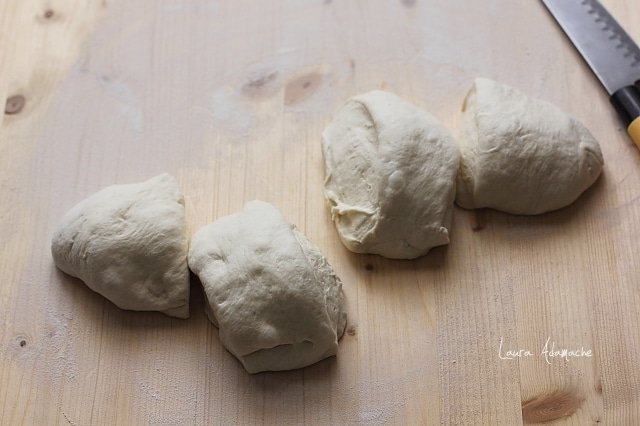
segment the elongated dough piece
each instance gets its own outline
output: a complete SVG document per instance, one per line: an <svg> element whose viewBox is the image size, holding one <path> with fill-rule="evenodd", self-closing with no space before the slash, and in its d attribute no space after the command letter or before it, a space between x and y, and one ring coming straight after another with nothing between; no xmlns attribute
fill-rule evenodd
<svg viewBox="0 0 640 426"><path fill-rule="evenodd" d="M599 144L582 124L548 102L530 98L518 90L487 79L480 78L475 80L463 104L462 131L459 138L461 153L461 163L457 181L456 203L462 207L471 209L488 207L510 213L530 215L543 213L567 206L577 199L581 193L594 183L602 171L603 159Z"/></svg>
<svg viewBox="0 0 640 426"><path fill-rule="evenodd" d="M431 116L393 94L381 91L372 91L348 100L324 131L322 137L322 147L325 163L325 195L331 210L331 215L343 244L350 250L359 253L374 253L390 258L409 259L424 255L433 247L448 244L455 189L455 180L460 154L448 131Z"/></svg>
<svg viewBox="0 0 640 426"><path fill-rule="evenodd" d="M339 339L346 325L346 315L341 282L317 248L291 224L287 222L276 208L266 202L254 201L247 204L241 212L221 218L197 231L192 238L188 257L190 269L201 279L207 298L209 319L219 328L220 341L238 359L249 373L294 369L301 368L336 354Z"/></svg>
<svg viewBox="0 0 640 426"><path fill-rule="evenodd" d="M188 244L187 240L183 197L174 178L168 174L163 174L141 183L109 186L94 194L72 208L64 217L52 239L52 253L56 266L66 273L82 280L88 287L104 296L122 309L141 311L160 311L168 315L180 318L189 318L189 277L187 263Z"/></svg>

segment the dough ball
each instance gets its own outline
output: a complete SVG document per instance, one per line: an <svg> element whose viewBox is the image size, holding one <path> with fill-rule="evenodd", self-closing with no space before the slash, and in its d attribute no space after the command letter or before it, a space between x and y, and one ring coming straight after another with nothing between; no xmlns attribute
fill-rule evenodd
<svg viewBox="0 0 640 426"><path fill-rule="evenodd" d="M301 368L336 354L338 341L345 328L346 316L341 282L318 249L311 243L270 204L258 200L246 204L242 212L224 217L200 229L192 238L189 253L189 266L202 282L209 305L208 314L210 319L219 329L220 338L224 346L237 357L249 373L294 369Z"/></svg>
<svg viewBox="0 0 640 426"><path fill-rule="evenodd" d="M120 308L139 311L160 311L168 315L180 318L189 318L189 278L187 262L188 244L187 240L183 197L174 178L166 173L141 183L109 186L89 197L72 208L64 217L52 240L52 253L56 266L66 273L82 280L94 291L104 296Z"/></svg>
<svg viewBox="0 0 640 426"><path fill-rule="evenodd" d="M601 172L603 164L603 157L598 143L583 125L552 104L539 100L529 98L518 90L487 79L476 79L463 104L461 144L461 163L458 175L456 201L463 208L491 208L514 214L538 214L561 208L570 204L597 179Z"/></svg>
<svg viewBox="0 0 640 426"><path fill-rule="evenodd" d="M455 180L459 159L459 152L449 132L431 116L393 94L381 91L372 91L349 99L324 131L322 137L322 147L325 163L325 196L330 206L331 215L343 244L352 252L377 254L390 258L409 259L425 255L431 248L449 243L449 230L455 193Z"/></svg>

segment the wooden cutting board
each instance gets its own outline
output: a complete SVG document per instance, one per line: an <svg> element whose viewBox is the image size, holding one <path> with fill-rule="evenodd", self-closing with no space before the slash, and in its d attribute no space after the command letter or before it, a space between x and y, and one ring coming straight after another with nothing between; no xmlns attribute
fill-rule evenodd
<svg viewBox="0 0 640 426"><path fill-rule="evenodd" d="M0 424L67 425L110 424L194 425L215 424L431 424L510 425L557 420L559 424L640 425L640 269L637 258L640 235L640 156L618 122L604 92L538 1L335 0L225 1L189 0L6 0L0 3L0 99L8 99L0 130ZM192 318L183 321L158 314L123 311L54 268L49 249L51 233L67 208L106 185L140 181L165 171L176 176L185 195L189 232L258 198L273 203L320 247L343 280L350 318L337 357L298 371L249 375L220 344L216 330L205 318L202 293L196 282L192 287ZM475 76L490 77L557 104L585 123L601 143L606 163L603 177L572 206L537 217L520 217L489 211L455 210L451 244L413 262L349 253L340 243L323 201L320 133L338 107L351 95L377 88L392 91L431 112L454 130L463 96ZM640 41L640 7L632 0L605 0L605 4L635 38ZM548 339L560 348L591 350L592 357L547 360L540 354ZM529 350L533 356L501 359L507 350Z"/></svg>

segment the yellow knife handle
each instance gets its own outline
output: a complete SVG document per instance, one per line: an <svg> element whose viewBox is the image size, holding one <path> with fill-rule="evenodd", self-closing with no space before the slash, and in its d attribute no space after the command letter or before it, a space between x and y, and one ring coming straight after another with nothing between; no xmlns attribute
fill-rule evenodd
<svg viewBox="0 0 640 426"><path fill-rule="evenodd" d="M610 99L611 102L617 111L620 117L627 127L627 132L637 147L640 149L640 90L638 87L639 82L634 85L626 86L614 92Z"/></svg>
<svg viewBox="0 0 640 426"><path fill-rule="evenodd" d="M627 128L627 131L631 138L639 149L640 149L640 116L635 118Z"/></svg>

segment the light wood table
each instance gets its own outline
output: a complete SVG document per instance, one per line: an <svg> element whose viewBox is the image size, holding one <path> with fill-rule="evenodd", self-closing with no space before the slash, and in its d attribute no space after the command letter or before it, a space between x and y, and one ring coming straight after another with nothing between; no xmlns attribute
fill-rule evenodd
<svg viewBox="0 0 640 426"><path fill-rule="evenodd" d="M0 99L10 99L0 127L0 425L59 425L322 424L414 424L509 425L557 420L558 424L640 425L640 155L621 127L603 92L539 1L333 0L228 1L182 0L3 0L0 4ZM67 208L108 184L140 181L166 171L176 176L185 195L189 232L258 198L273 203L320 247L343 280L348 304L348 330L335 357L298 371L249 375L220 344L216 330L204 316L202 291L192 285L192 318L179 321L159 314L123 311L54 268L49 249L51 234ZM349 253L340 243L323 201L320 133L348 96L379 87L395 92L427 110L455 130L462 97L475 76L490 77L557 104L585 123L601 143L606 163L601 179L570 208L535 217L519 217L491 211L473 212L456 208L450 245L412 262ZM604 3L636 39L640 41L640 6L633 0L608 0ZM566 360L540 356L547 338L558 348L585 348L594 356ZM501 338L504 350L529 349L534 355L506 361L498 356Z"/></svg>

